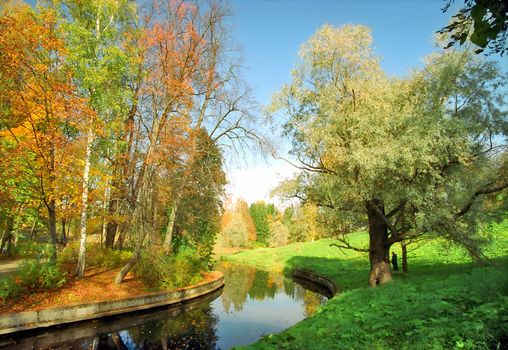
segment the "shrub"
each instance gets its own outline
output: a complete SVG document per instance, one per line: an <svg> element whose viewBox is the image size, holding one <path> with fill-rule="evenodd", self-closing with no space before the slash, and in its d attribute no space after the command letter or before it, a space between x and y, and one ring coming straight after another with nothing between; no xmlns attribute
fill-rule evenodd
<svg viewBox="0 0 508 350"><path fill-rule="evenodd" d="M53 247L50 245L45 245L41 246L38 246L33 259L26 260L21 263L16 276L20 281L20 285L25 288L39 289L40 288L54 288L61 287L66 281L65 277L66 273L61 270L55 261L50 258L53 254Z"/></svg>
<svg viewBox="0 0 508 350"><path fill-rule="evenodd" d="M18 284L16 282L14 278L12 277L5 277L0 279L0 298L4 299L13 298L17 298L20 294L22 290L22 287Z"/></svg>
<svg viewBox="0 0 508 350"><path fill-rule="evenodd" d="M201 278L201 271L205 270L206 266L198 256L194 248L185 248L180 250L177 254L169 256L161 252L154 250L143 252L135 272L138 277L148 286L155 289L174 289L197 283Z"/></svg>
<svg viewBox="0 0 508 350"><path fill-rule="evenodd" d="M117 268L121 267L127 263L131 256L133 252L127 251L113 250L101 247L93 251L89 250L89 254L87 254L88 264L91 266L102 267L110 269Z"/></svg>
<svg viewBox="0 0 508 350"><path fill-rule="evenodd" d="M103 247L97 243L87 244L87 247L85 261L87 266L102 267L110 269L121 267L128 261L132 254L132 252L128 251L113 250ZM78 260L79 250L79 242L72 242L65 247L59 255L58 261L62 263L71 263L76 264Z"/></svg>

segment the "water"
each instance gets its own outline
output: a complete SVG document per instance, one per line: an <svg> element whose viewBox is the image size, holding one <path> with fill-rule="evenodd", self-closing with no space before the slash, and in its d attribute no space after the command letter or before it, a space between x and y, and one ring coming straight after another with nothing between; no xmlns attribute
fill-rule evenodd
<svg viewBox="0 0 508 350"><path fill-rule="evenodd" d="M228 349L233 346L248 344L254 342L264 335L282 331L306 317L312 315L320 305L327 299L316 286L296 283L280 274L257 270L248 266L224 263L216 268L224 273L226 283L224 288L208 296L169 308L163 308L78 323L66 326L54 327L44 331L31 331L0 338L0 349L115 349Z"/></svg>

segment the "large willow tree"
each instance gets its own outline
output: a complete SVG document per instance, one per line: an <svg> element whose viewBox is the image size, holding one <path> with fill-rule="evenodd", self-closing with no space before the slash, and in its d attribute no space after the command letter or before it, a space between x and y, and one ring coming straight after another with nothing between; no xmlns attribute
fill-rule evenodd
<svg viewBox="0 0 508 350"><path fill-rule="evenodd" d="M466 52L445 52L428 58L425 68L406 79L393 79L384 74L372 49L372 41L368 28L350 25L338 28L326 24L302 47L291 83L274 97L272 112L284 112L288 117L283 132L292 139L292 155L298 160L303 171L293 180L280 187L285 194L319 205L328 229L342 242L339 246L368 252L371 266L369 284L373 286L390 281L389 250L393 244L425 235L440 235L462 245L476 258L481 258L480 240L476 224L487 212L484 199L508 188L508 178L505 136L508 130L503 91L506 80L499 72L495 64L484 62ZM369 247L352 247L343 231L344 223L368 221Z"/></svg>

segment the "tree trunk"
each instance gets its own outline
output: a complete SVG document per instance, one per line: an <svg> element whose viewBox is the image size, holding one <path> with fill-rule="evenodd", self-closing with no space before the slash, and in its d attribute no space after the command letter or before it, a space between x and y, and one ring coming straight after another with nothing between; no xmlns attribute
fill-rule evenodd
<svg viewBox="0 0 508 350"><path fill-rule="evenodd" d="M128 230L127 229L126 224L122 224L118 226L117 227L119 232L118 237L116 243L116 249L121 250L123 249L123 247L127 233Z"/></svg>
<svg viewBox="0 0 508 350"><path fill-rule="evenodd" d="M111 337L113 341L117 350L127 350L128 348L123 341L118 332L113 332L111 335Z"/></svg>
<svg viewBox="0 0 508 350"><path fill-rule="evenodd" d="M177 208L177 204L175 203L171 208L170 210L168 224L166 231L166 233L163 245L163 249L166 254L167 254L171 253L172 249L173 230L175 222Z"/></svg>
<svg viewBox="0 0 508 350"><path fill-rule="evenodd" d="M100 242L102 246L102 244L105 239L107 231L107 220L105 216L105 212L109 209L109 205L108 204L110 201L110 189L109 182L106 178L106 181L104 195L104 199L102 215L102 229Z"/></svg>
<svg viewBox="0 0 508 350"><path fill-rule="evenodd" d="M86 243L87 234L87 230L88 194L89 175L90 171L91 159L91 152L94 136L92 120L90 122L87 139L87 140L84 171L83 175L82 190L82 207L80 225L80 246L79 250L78 263L76 271L76 275L83 278L85 267Z"/></svg>
<svg viewBox="0 0 508 350"><path fill-rule="evenodd" d="M13 233L14 227L14 219L12 215L7 216L6 228L2 236L2 238L0 248L0 252L4 252L4 248L5 249L6 255L10 255L11 251L12 231Z"/></svg>
<svg viewBox="0 0 508 350"><path fill-rule="evenodd" d="M113 248L116 235L118 227L118 225L115 221L111 220L111 216L115 214L116 214L118 206L118 200L114 199L109 201L108 209L108 213L110 217L110 218L107 223L106 228L105 248Z"/></svg>
<svg viewBox="0 0 508 350"><path fill-rule="evenodd" d="M48 217L48 226L52 245L54 249L51 259L56 262L57 246L57 239L56 216L56 204L54 199L51 199L49 203L47 203Z"/></svg>
<svg viewBox="0 0 508 350"><path fill-rule="evenodd" d="M375 286L384 284L391 281L392 277L390 269L389 255L388 232L387 226L380 215L380 213L384 213L384 208L381 200L377 199L374 199L366 203L369 227L369 257L371 269L369 276L369 285L374 287Z"/></svg>
<svg viewBox="0 0 508 350"><path fill-rule="evenodd" d="M407 252L407 245L405 240L403 240L402 242L401 240L402 256L402 262L403 272L406 273L408 272Z"/></svg>
<svg viewBox="0 0 508 350"><path fill-rule="evenodd" d="M30 240L33 241L35 237L35 233L36 221L34 221L31 229L30 236Z"/></svg>
<svg viewBox="0 0 508 350"><path fill-rule="evenodd" d="M65 218L61 218L62 231L61 236L61 243L65 245L67 244L66 227L66 220Z"/></svg>
<svg viewBox="0 0 508 350"><path fill-rule="evenodd" d="M141 248L142 247L138 246L130 259L127 263L128 264L124 265L117 275L115 279L115 283L120 285L127 274L135 265L138 261L140 257Z"/></svg>

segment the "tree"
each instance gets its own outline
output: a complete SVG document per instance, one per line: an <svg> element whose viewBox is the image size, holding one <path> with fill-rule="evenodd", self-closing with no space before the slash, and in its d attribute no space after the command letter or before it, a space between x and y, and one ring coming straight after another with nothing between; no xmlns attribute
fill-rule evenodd
<svg viewBox="0 0 508 350"><path fill-rule="evenodd" d="M287 228L284 226L280 220L276 220L270 223L270 231L269 246L272 247L280 247L288 244L289 232Z"/></svg>
<svg viewBox="0 0 508 350"><path fill-rule="evenodd" d="M226 208L221 218L220 223L221 229L219 239L219 245L231 247L242 247L247 245L249 241L255 240L256 236L256 231L254 223L249 213L248 204L243 199L239 198L236 202L233 207Z"/></svg>
<svg viewBox="0 0 508 350"><path fill-rule="evenodd" d="M222 242L223 245L229 247L241 247L246 245L248 241L248 233L246 225L242 218L241 213L235 211L230 214L228 221L224 224L223 228L220 233Z"/></svg>
<svg viewBox="0 0 508 350"><path fill-rule="evenodd" d="M277 211L274 205L270 203L266 203L263 201L258 201L258 202L251 204L249 208L249 213L252 218L256 231L257 237L257 241L262 243L267 244L270 236L270 229L269 224L273 219L277 212Z"/></svg>
<svg viewBox="0 0 508 350"><path fill-rule="evenodd" d="M62 38L62 30L57 26L58 18L53 9L39 8L36 12L27 5L21 4L6 8L0 19L0 102L2 113L0 117L0 131L2 138L2 143L13 150L5 161L21 166L18 175L24 179L25 190L30 193L29 197L41 201L47 209L48 217L48 227L52 244L56 246L57 240L56 224L59 200L63 195L59 191L76 166L76 158L67 156L71 145L77 141L76 137L81 122L94 113L86 106L87 100L78 95L71 72L65 64L69 53Z"/></svg>
<svg viewBox="0 0 508 350"><path fill-rule="evenodd" d="M319 228L318 221L319 208L315 205L311 203L306 203L302 205L288 207L284 212L282 221L289 231L289 240L291 243L300 242L314 241L322 236Z"/></svg>
<svg viewBox="0 0 508 350"><path fill-rule="evenodd" d="M74 76L79 86L80 93L87 98L90 107L99 118L96 122L93 117L88 120L86 129L86 148L83 171L80 228L80 250L76 275L83 276L85 265L88 207L88 200L92 154L97 126L102 124L109 127L117 119L119 114L123 117L126 113L126 101L127 88L124 82L125 72L129 67L125 51L118 49L117 45L121 43L131 18L135 18L131 5L128 0L116 1L88 1L60 0L55 3L59 6L61 16L65 19L63 26L67 30L66 41L71 53L69 63L73 70Z"/></svg>
<svg viewBox="0 0 508 350"><path fill-rule="evenodd" d="M498 53L502 56L508 48L508 3L504 0L464 0L464 6L453 16L450 24L440 30L439 33L450 35L450 41L446 48L448 48L458 43L462 45L468 40L479 47L475 52L478 53L482 52L488 47L491 53ZM455 0L447 0L447 3L443 9L445 13Z"/></svg>
<svg viewBox="0 0 508 350"><path fill-rule="evenodd" d="M179 245L190 245L196 247L201 260L207 264L211 264L211 256L216 237L219 230L219 221L222 210L222 198L227 177L222 168L223 163L222 154L218 148L211 141L205 129L197 137L197 155L194 159L191 168L190 180L184 188L179 190L184 191L175 222L175 235ZM183 232L188 233L185 237Z"/></svg>
<svg viewBox="0 0 508 350"><path fill-rule="evenodd" d="M369 30L362 26L345 26L339 29L325 24L301 49L299 62L294 71L291 84L283 88L273 101L273 111L283 110L289 117L283 132L293 140L292 155L298 159L301 172L295 179L283 185L281 190L287 194L320 207L320 214L326 221L329 232L338 236L340 246L368 253L370 262L369 284L373 286L390 281L389 249L395 243L423 236L441 236L465 247L472 256L478 259L482 257L480 248L481 238L477 233L477 223L490 214L481 199L508 188L506 144L497 142L508 134L503 87L507 82L494 63L481 61L468 52L448 52L431 56L425 68L407 79L388 78L383 73L372 51ZM354 221L368 221L369 247L353 247L341 230L342 218Z"/></svg>

